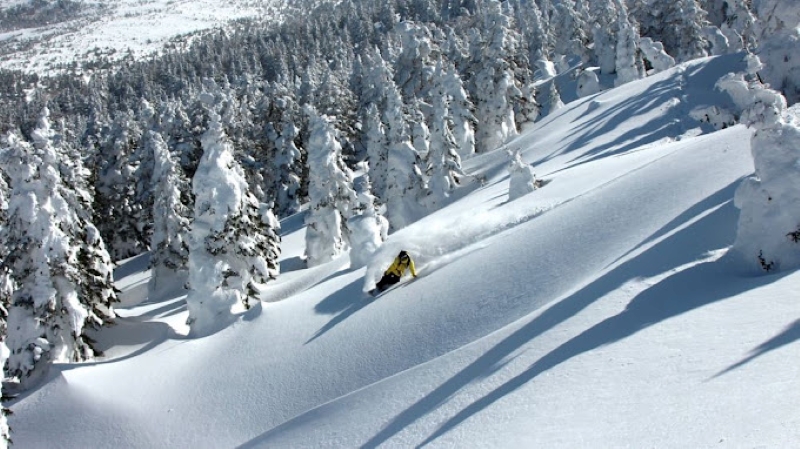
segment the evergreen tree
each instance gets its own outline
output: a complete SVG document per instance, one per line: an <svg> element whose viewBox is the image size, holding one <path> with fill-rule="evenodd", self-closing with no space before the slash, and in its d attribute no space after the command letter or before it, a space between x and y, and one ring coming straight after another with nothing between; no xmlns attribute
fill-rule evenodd
<svg viewBox="0 0 800 449"><path fill-rule="evenodd" d="M533 191L537 188L537 182L536 177L531 166L523 161L519 149L513 152L509 151L509 155L511 159L508 169L509 173L509 190L508 188L509 201L512 201L525 195Z"/></svg>
<svg viewBox="0 0 800 449"><path fill-rule="evenodd" d="M233 158L233 148L224 131L220 116L211 111L208 131L202 137L203 155L193 180L195 203L188 263L189 273L189 292L186 299L189 311L188 323L194 336L205 336L231 323L239 307L249 308L258 301L258 286L278 276L278 257L276 220L265 224L262 217L268 216L248 189L243 169Z"/></svg>
<svg viewBox="0 0 800 449"><path fill-rule="evenodd" d="M99 228L104 241L107 242L112 259L116 261L139 254L145 250L147 242L144 242L135 219L138 215L139 205L135 202L136 184L134 179L135 167L132 162L132 155L140 141L140 131L130 113L126 111L119 114L114 121L108 137L101 142L97 155L97 172L95 186L96 193L94 206L95 222L99 224Z"/></svg>
<svg viewBox="0 0 800 449"><path fill-rule="evenodd" d="M8 253L4 238L6 234L5 230L7 219L9 189L2 170L2 164L0 164L0 368L5 380L5 365L10 353L6 343L8 331L7 324L8 310L11 300L11 296L14 290L11 276L10 269L4 262L4 259ZM0 449L6 449L10 441L10 430L7 421L8 408L0 406L3 410L0 410ZM0 388L0 397L5 397L2 393L2 388Z"/></svg>
<svg viewBox="0 0 800 449"><path fill-rule="evenodd" d="M8 253L2 262L2 271L11 273L16 288L8 301L8 345L11 352L8 362L8 376L18 379L24 389L37 382L53 362L85 360L98 354L86 332L111 323L114 317L112 305L117 299L112 285L110 260L96 229L82 218L66 198L74 195L63 182L59 168L59 155L50 138L48 115L46 109L34 134L34 146L11 134L7 138L9 147L4 153L0 164L10 178L12 192L9 200L8 221L1 240L6 242Z"/></svg>
<svg viewBox="0 0 800 449"><path fill-rule="evenodd" d="M432 41L430 30L425 26L403 21L396 28L400 47L400 51L394 63L394 80L405 102L409 103L414 99L427 97L432 81L434 69L433 58L439 53Z"/></svg>
<svg viewBox="0 0 800 449"><path fill-rule="evenodd" d="M375 198L372 194L368 174L365 174L355 182L356 200L352 216L346 221L349 232L351 268L355 269L367 265L371 257L388 237L389 222L378 211Z"/></svg>
<svg viewBox="0 0 800 449"><path fill-rule="evenodd" d="M392 230L401 229L422 216L420 201L425 192L425 188L420 156L412 144L405 107L399 92L391 82L386 87L385 108L382 113L382 123L386 132L386 140L388 153L386 179L386 196L383 200L387 206L387 216Z"/></svg>
<svg viewBox="0 0 800 449"><path fill-rule="evenodd" d="M616 48L615 71L617 76L615 80L615 86L622 85L635 80L640 79L644 76L644 66L639 51L639 36L638 31L629 19L627 8L622 0L617 0L616 41Z"/></svg>
<svg viewBox="0 0 800 449"><path fill-rule="evenodd" d="M153 198L153 226L150 265L152 274L149 285L151 296L156 294L169 284L183 286L181 279L186 279L189 249L187 240L190 228L191 210L184 202L182 192L186 190L188 182L179 166L173 159L166 144L160 134L151 130L148 136L151 142L149 146L152 150L154 163L151 190Z"/></svg>
<svg viewBox="0 0 800 449"><path fill-rule="evenodd" d="M336 131L332 124L332 119L320 114L310 105L306 109L310 122L310 135L308 147L309 183L309 213L306 219L306 255L308 267L312 267L331 261L348 249L347 233L345 228L346 220L352 215L356 200L356 195L353 189L353 174L344 163Z"/></svg>
<svg viewBox="0 0 800 449"><path fill-rule="evenodd" d="M479 124L476 134L476 148L479 153L496 149L517 133L512 99L522 95L515 83L514 73L509 62L511 55L516 54L516 48L519 43L519 35L511 30L511 20L502 10L500 3L496 0L491 0L485 3L487 10L483 19L487 37L484 46L473 40L473 45L481 45L482 50L479 59L472 61L480 66L473 81L473 90L476 100L476 115Z"/></svg>
<svg viewBox="0 0 800 449"><path fill-rule="evenodd" d="M477 124L477 120L473 114L474 106L470 100L460 77L454 67L450 66L444 74L443 82L446 93L450 100L449 107L453 123L453 135L458 154L463 159L468 158L473 156L475 152L475 128Z"/></svg>
<svg viewBox="0 0 800 449"><path fill-rule="evenodd" d="M289 215L298 211L301 203L300 191L301 187L300 168L302 155L295 142L299 134L299 129L288 119L282 124L280 134L275 130L273 135L276 149L273 164L277 173L275 189L279 214L283 216Z"/></svg>
<svg viewBox="0 0 800 449"><path fill-rule="evenodd" d="M431 92L432 110L431 140L430 151L427 158L430 174L429 186L430 194L427 198L428 206L432 211L442 207L444 201L457 186L459 177L465 175L461 169L461 162L455 137L453 133L454 123L450 107L451 100L448 94L446 75L442 73L442 69L439 65L435 78L436 82Z"/></svg>
<svg viewBox="0 0 800 449"><path fill-rule="evenodd" d="M600 73L604 75L613 74L616 69L616 36L613 34L615 29L614 24L619 17L615 6L615 2L604 0L590 0L588 12L593 20L591 31L593 39L593 50L594 56L593 61L600 69Z"/></svg>
<svg viewBox="0 0 800 449"><path fill-rule="evenodd" d="M373 191L376 195L379 202L385 202L388 170L388 144L384 126L381 119L382 118L375 104L370 104L366 111L364 128L363 130L364 136L362 139L365 145L369 166L369 170L370 176L373 181Z"/></svg>
<svg viewBox="0 0 800 449"><path fill-rule="evenodd" d="M797 247L800 242L800 214L795 206L800 200L800 169L796 162L800 154L797 144L800 139L800 111L797 107L787 108L786 99L778 92L767 88L759 82L749 82L740 74L728 74L717 83L718 88L730 94L735 104L740 108L742 121L755 129L751 139L751 150L756 173L743 181L736 190L734 203L740 210L736 239L730 252L739 256L747 266L766 271L785 271L800 268L800 254ZM749 56L748 78L752 78L762 66L755 56Z"/></svg>
<svg viewBox="0 0 800 449"><path fill-rule="evenodd" d="M759 21L757 25L758 45L756 53L764 64L758 74L764 82L783 93L790 105L800 101L800 10L795 3L781 0L760 0L753 5Z"/></svg>

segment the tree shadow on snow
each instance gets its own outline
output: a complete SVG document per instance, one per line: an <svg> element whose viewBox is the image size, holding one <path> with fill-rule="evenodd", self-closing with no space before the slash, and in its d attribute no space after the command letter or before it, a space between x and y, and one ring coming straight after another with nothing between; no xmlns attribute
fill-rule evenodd
<svg viewBox="0 0 800 449"><path fill-rule="evenodd" d="M315 311L320 314L331 315L335 315L329 322L315 333L305 344L309 344L326 333L369 304L371 301L367 299L361 289L364 280L359 278L343 288L328 296L315 306Z"/></svg>
<svg viewBox="0 0 800 449"><path fill-rule="evenodd" d="M682 73L652 84L646 91L618 103L592 118L581 122L605 102L603 93L587 98L584 105L586 111L573 122L577 139L533 164L536 166L559 155L575 152L576 154L566 168L606 157L624 153L661 140L681 136L689 127L702 127L705 132L712 132L712 128L697 121L689 116L689 108L711 104L718 105L732 104L730 98L724 93L715 89L715 84L725 73L743 69L743 53L719 57L720 61L712 64L687 66ZM611 142L593 147L589 147L593 141L607 135L613 135L617 129L634 116L645 113L653 109L675 107L675 112L659 114L647 123L621 134ZM593 148L589 151L581 151L586 148ZM611 91L610 96L616 95Z"/></svg>
<svg viewBox="0 0 800 449"><path fill-rule="evenodd" d="M734 364L714 375L712 379L716 379L737 369L770 352L795 342L800 341L800 318L793 323L785 328L781 333L752 350L748 356L742 360Z"/></svg>
<svg viewBox="0 0 800 449"><path fill-rule="evenodd" d="M435 440L479 412L520 388L541 374L580 355L627 338L644 329L682 314L737 295L745 291L773 281L774 277L755 282L751 279L737 279L730 276L724 262L714 261L699 264L671 276L637 295L626 307L624 311L601 322L586 330L539 359L526 370L471 404L451 418L421 444L425 445Z"/></svg>
<svg viewBox="0 0 800 449"><path fill-rule="evenodd" d="M652 247L615 268L575 293L557 302L486 352L482 356L397 416L363 446L374 447L384 443L407 427L445 403L463 388L495 371L499 365L540 335L571 318L605 295L615 290L630 280L655 276L698 260L711 251L728 246L734 239L737 212L729 196L713 195L689 210L697 210L697 216L684 219L692 224L675 231ZM623 312L596 325L570 340L543 357L526 370L455 415L421 444L430 443L469 418L546 371L581 354L628 337L652 325L772 281L774 276L760 281L747 278L736 278L724 262L719 261L699 264L670 276L636 296Z"/></svg>

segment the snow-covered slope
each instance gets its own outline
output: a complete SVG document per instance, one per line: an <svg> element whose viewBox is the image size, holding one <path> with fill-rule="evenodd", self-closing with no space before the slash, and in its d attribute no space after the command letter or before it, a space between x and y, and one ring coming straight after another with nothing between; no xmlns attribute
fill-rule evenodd
<svg viewBox="0 0 800 449"><path fill-rule="evenodd" d="M279 20L286 3L282 0L253 1L235 0L222 2L214 0L112 0L108 1L78 1L54 3L40 3L38 7L42 20L38 22L33 20L0 22L0 67L44 74L52 73L60 65L93 61L101 57L113 61L128 55L140 57L156 53L172 40L178 45L187 45L186 36L199 31L217 28L235 19ZM1 9L17 8L33 2L16 0L0 2ZM53 9L52 13L40 11L46 8ZM68 5L60 9L61 4Z"/></svg>
<svg viewBox="0 0 800 449"><path fill-rule="evenodd" d="M691 109L727 101L712 88L717 78L741 64L736 56L698 62L567 105L511 143L548 183L541 189L509 203L505 148L468 161L467 169L486 183L442 210L393 235L366 269L348 270L346 258L308 270L302 268L302 215L284 221L283 275L264 294L264 302L232 327L203 339L187 339L183 298L146 298L146 260L134 258L117 271L125 302L121 324L101 336L109 358L96 363L55 366L50 382L12 403L14 440L19 447L378 447L626 447L791 447L800 440L799 375L800 304L794 295L800 282L798 273L746 278L724 253L734 238L737 214L731 200L737 184L753 170L749 149L751 131L739 125L713 134L690 118ZM421 276L372 301L363 292L400 248L412 250Z"/></svg>

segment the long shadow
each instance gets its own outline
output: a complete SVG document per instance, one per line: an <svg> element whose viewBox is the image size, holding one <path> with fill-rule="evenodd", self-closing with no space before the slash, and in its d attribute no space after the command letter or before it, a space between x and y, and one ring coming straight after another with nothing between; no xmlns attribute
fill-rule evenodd
<svg viewBox="0 0 800 449"><path fill-rule="evenodd" d="M305 344L309 344L326 333L369 304L371 302L364 298L364 294L361 290L362 279L357 279L342 289L325 298L315 307L315 311L322 314L335 315L329 322L315 333Z"/></svg>
<svg viewBox="0 0 800 449"><path fill-rule="evenodd" d="M727 246L734 239L737 211L730 201L717 208L694 223L655 245L647 251L622 264L570 296L559 301L503 340L457 374L397 416L363 446L376 447L440 406L474 380L483 378L493 371L508 357L534 339L580 312L600 298L633 278L654 276L699 259L708 252ZM429 440L431 441L481 409L514 389L529 379L524 376L470 406L438 431ZM596 344L589 339L580 339L548 357L536 367L553 366L553 362L567 359L566 354L576 354L576 350ZM627 322L633 323L636 319L631 315L625 315ZM652 313L650 319L655 320L664 314ZM623 332L605 335L617 335L622 339ZM529 373L535 376L537 372L533 367Z"/></svg>
<svg viewBox="0 0 800 449"><path fill-rule="evenodd" d="M713 378L718 378L735 370L772 351L800 340L800 318L787 327L778 335L760 345L750 352L750 355L713 376Z"/></svg>
<svg viewBox="0 0 800 449"><path fill-rule="evenodd" d="M433 434L422 443L423 445L431 442L482 410L518 389L541 374L573 358L603 346L617 342L651 326L682 314L734 296L745 291L773 281L775 277L764 279L736 279L726 273L725 263L715 262L702 263L671 276L636 296L620 314L609 318L588 329L555 349L538 360L525 371L511 379L490 393L471 404L446 422Z"/></svg>
<svg viewBox="0 0 800 449"><path fill-rule="evenodd" d="M579 151L585 148L596 139L612 132L633 116L646 112L655 107L669 104L669 100L681 95L679 107L707 104L727 105L731 103L730 98L725 94L716 90L714 85L719 78L729 72L743 69L743 53L719 57L722 61L706 65L688 66L683 73L653 84L644 92L618 103L597 116L582 123L574 131L580 136L564 148L536 161L533 165L538 165L558 155ZM640 129L626 133L610 143L577 154L572 161L578 164L630 150L632 148L655 142L663 137L676 135L687 121L693 126L700 126L697 122L685 114L663 114L644 125ZM575 121L580 121L596 109L591 105L605 101L602 93L585 102L586 112ZM609 154L608 150L616 145L625 145Z"/></svg>
<svg viewBox="0 0 800 449"><path fill-rule="evenodd" d="M725 204L731 202L735 192L743 178L740 178L694 205L666 224L649 237L613 261L609 266L611 266L627 257L634 252L652 242L668 234L694 217L700 216L706 211L711 211L719 207L726 207ZM729 213L735 211L728 209Z"/></svg>
<svg viewBox="0 0 800 449"><path fill-rule="evenodd" d="M16 404L37 391L42 387L57 378L63 373L74 369L111 364L122 362L146 353L168 340L180 340L189 341L186 337L176 334L170 326L164 323L154 322L146 323L132 323L138 328L137 332L122 332L114 339L114 345L106 347L98 345L97 350L108 351L114 346L124 346L143 345L137 349L124 355L107 359L97 359L87 362L63 363L56 363L50 366L39 381L23 390L17 388L15 384L7 383L3 385L3 392L14 398L7 405Z"/></svg>

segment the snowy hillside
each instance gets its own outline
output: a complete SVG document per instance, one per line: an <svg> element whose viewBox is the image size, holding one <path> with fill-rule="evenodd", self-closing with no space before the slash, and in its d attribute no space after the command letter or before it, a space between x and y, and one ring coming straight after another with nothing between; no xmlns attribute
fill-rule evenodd
<svg viewBox="0 0 800 449"><path fill-rule="evenodd" d="M260 1L170 0L117 0L101 2L87 1L70 1L54 3L15 0L0 2L0 9L6 12L15 8L22 10L5 21L0 20L0 68L15 69L50 75L61 65L80 64L101 59L115 61L130 54L135 57L147 56L158 52L171 41L180 47L187 44L186 36L196 32L215 28L237 19L278 20L286 2L281 0Z"/></svg>
<svg viewBox="0 0 800 449"><path fill-rule="evenodd" d="M94 363L54 365L47 383L11 402L14 445L26 448L418 447L727 447L794 447L800 439L800 364L800 307L796 295L800 282L797 272L757 277L747 275L725 255L735 236L738 212L733 204L734 190L754 169L749 145L752 131L741 125L718 131L691 118L693 110L731 101L712 86L725 73L742 68L741 55L701 60L567 104L500 149L465 161L465 171L485 181L445 208L393 234L366 268L351 270L346 257L309 269L303 268L304 233L302 213L284 220L280 277L261 295L263 300L231 327L205 338L188 339L184 297L147 298L146 256L129 260L117 269L117 285L122 291L119 324L97 336L107 355ZM374 300L364 294L400 248L412 252L420 276ZM508 201L508 149L518 149L546 186L513 201Z"/></svg>

